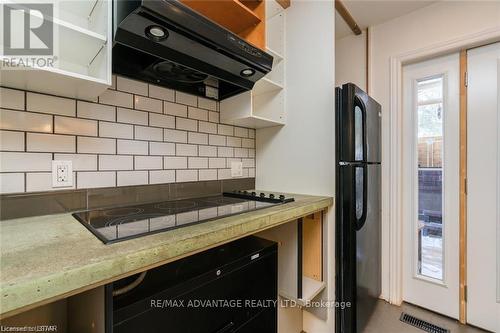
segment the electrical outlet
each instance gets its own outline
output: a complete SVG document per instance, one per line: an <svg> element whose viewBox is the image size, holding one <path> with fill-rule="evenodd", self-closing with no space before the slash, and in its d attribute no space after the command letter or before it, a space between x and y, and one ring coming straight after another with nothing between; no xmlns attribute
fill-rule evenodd
<svg viewBox="0 0 500 333"><path fill-rule="evenodd" d="M243 171L242 162L237 162L233 161L232 163L231 161L231 177L242 177L243 175Z"/></svg>
<svg viewBox="0 0 500 333"><path fill-rule="evenodd" d="M52 161L52 187L56 188L57 187L73 187L73 178L72 161Z"/></svg>

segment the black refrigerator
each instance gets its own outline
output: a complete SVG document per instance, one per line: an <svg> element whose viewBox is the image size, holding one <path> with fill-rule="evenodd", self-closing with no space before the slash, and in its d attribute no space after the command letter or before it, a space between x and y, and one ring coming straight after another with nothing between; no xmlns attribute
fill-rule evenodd
<svg viewBox="0 0 500 333"><path fill-rule="evenodd" d="M381 289L381 157L380 137L381 133L381 106L363 91L352 83L336 88L336 232L336 300L341 305L336 307L336 333L355 333L363 331L376 305Z"/></svg>

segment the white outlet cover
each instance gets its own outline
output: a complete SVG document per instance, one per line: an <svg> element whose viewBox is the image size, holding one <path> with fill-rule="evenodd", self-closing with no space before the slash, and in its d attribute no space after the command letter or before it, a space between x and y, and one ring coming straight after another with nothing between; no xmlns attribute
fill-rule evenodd
<svg viewBox="0 0 500 333"><path fill-rule="evenodd" d="M231 162L231 177L242 177L243 175L243 171L242 162L238 162L235 161Z"/></svg>
<svg viewBox="0 0 500 333"><path fill-rule="evenodd" d="M52 161L52 188L67 187L73 187L73 178L72 161Z"/></svg>

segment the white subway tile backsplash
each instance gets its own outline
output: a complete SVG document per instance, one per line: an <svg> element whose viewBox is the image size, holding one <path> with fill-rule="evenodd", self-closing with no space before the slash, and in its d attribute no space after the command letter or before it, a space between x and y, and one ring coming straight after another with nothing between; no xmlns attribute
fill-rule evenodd
<svg viewBox="0 0 500 333"><path fill-rule="evenodd" d="M210 122L219 123L219 113L217 112L209 112L209 120Z"/></svg>
<svg viewBox="0 0 500 333"><path fill-rule="evenodd" d="M176 182L181 182L198 181L198 170L176 170Z"/></svg>
<svg viewBox="0 0 500 333"><path fill-rule="evenodd" d="M118 122L134 124L141 125L148 125L148 112L138 111L131 109L122 108L118 108L117 111L117 120Z"/></svg>
<svg viewBox="0 0 500 333"><path fill-rule="evenodd" d="M113 105L121 107L129 108L133 108L134 102L133 97L135 97L131 94L118 91L111 90L107 90L107 91L100 95L99 98L99 103L104 104Z"/></svg>
<svg viewBox="0 0 500 333"><path fill-rule="evenodd" d="M175 182L175 170L152 170L154 171L149 171L149 183L152 184L172 183Z"/></svg>
<svg viewBox="0 0 500 333"><path fill-rule="evenodd" d="M72 161L72 167L74 171L88 171L97 170L97 155L85 154L54 154L54 160L57 161L57 160Z"/></svg>
<svg viewBox="0 0 500 333"><path fill-rule="evenodd" d="M204 170L199 170L199 181L217 180L217 170L215 169L202 169Z"/></svg>
<svg viewBox="0 0 500 333"><path fill-rule="evenodd" d="M187 134L189 132L177 130L165 129L164 132L164 141L171 142L184 143L188 143Z"/></svg>
<svg viewBox="0 0 500 333"><path fill-rule="evenodd" d="M209 135L209 144L213 146L225 146L226 144L226 138L225 136L217 135Z"/></svg>
<svg viewBox="0 0 500 333"><path fill-rule="evenodd" d="M228 179L232 178L231 175L231 169L218 169L218 180Z"/></svg>
<svg viewBox="0 0 500 333"><path fill-rule="evenodd" d="M209 168L213 168L216 169L221 168L225 168L226 166L226 159L224 158L209 158Z"/></svg>
<svg viewBox="0 0 500 333"><path fill-rule="evenodd" d="M251 139L242 139L242 147L247 148L254 148L255 146L255 140Z"/></svg>
<svg viewBox="0 0 500 333"><path fill-rule="evenodd" d="M175 145L174 143L166 142L150 142L149 145L149 154L152 155L175 155Z"/></svg>
<svg viewBox="0 0 500 333"><path fill-rule="evenodd" d="M227 137L227 146L234 147L241 147L242 143L242 139L237 137Z"/></svg>
<svg viewBox="0 0 500 333"><path fill-rule="evenodd" d="M243 161L243 176L255 175L255 130L220 123L218 102L131 79L112 75L112 86L95 101L84 101L0 87L0 162L0 193L9 193L54 190L65 188L52 188L51 160L72 160L76 188L112 187L145 184L213 180L230 178L230 162L234 160Z"/></svg>
<svg viewBox="0 0 500 333"><path fill-rule="evenodd" d="M38 133L27 133L26 144L26 150L30 152L61 152L72 153L76 152L76 137L68 135L61 135Z"/></svg>
<svg viewBox="0 0 500 333"><path fill-rule="evenodd" d="M164 113L167 114L175 116L183 117L187 117L188 113L186 105L176 104L177 103L164 102Z"/></svg>
<svg viewBox="0 0 500 333"><path fill-rule="evenodd" d="M142 155L147 155L148 153L148 142L144 141L126 140L117 140L117 153L119 154Z"/></svg>
<svg viewBox="0 0 500 333"><path fill-rule="evenodd" d="M187 157L164 157L164 169L187 169Z"/></svg>
<svg viewBox="0 0 500 333"><path fill-rule="evenodd" d="M167 128L175 128L175 118L174 116L159 114L154 113L150 113L149 116L149 125L152 126Z"/></svg>
<svg viewBox="0 0 500 333"><path fill-rule="evenodd" d="M25 145L24 139L26 135L22 132L0 130L0 151L24 151Z"/></svg>
<svg viewBox="0 0 500 333"><path fill-rule="evenodd" d="M153 85L149 85L149 96L155 98L167 101L172 101L172 103L175 99L175 94L173 90L166 88L158 86Z"/></svg>
<svg viewBox="0 0 500 333"><path fill-rule="evenodd" d="M234 135L237 137L248 138L248 130L247 128L235 127L234 130Z"/></svg>
<svg viewBox="0 0 500 333"><path fill-rule="evenodd" d="M25 177L25 173L0 173L0 194L16 193L25 192L25 183L24 185Z"/></svg>
<svg viewBox="0 0 500 333"><path fill-rule="evenodd" d="M55 187L57 188L52 187L52 175L49 171L48 173L26 173L26 191L29 192L45 191L62 190L74 189L76 188L75 184L69 187ZM75 174L72 175L75 177Z"/></svg>
<svg viewBox="0 0 500 333"><path fill-rule="evenodd" d="M10 109L15 109L24 110L25 106L25 92L23 91L11 89L0 87L0 107Z"/></svg>
<svg viewBox="0 0 500 333"><path fill-rule="evenodd" d="M242 159L242 163L244 168L248 168L253 167L251 168L255 167L255 160L253 159Z"/></svg>
<svg viewBox="0 0 500 333"><path fill-rule="evenodd" d="M117 79L116 85L116 89L120 91L147 96L148 94L148 84L143 82L134 80L127 78L118 76Z"/></svg>
<svg viewBox="0 0 500 333"><path fill-rule="evenodd" d="M77 117L82 118L86 118L99 120L112 121L116 121L116 111L114 106L111 106L94 103L87 102L83 101L77 101Z"/></svg>
<svg viewBox="0 0 500 333"><path fill-rule="evenodd" d="M135 126L135 139L140 140L159 141L163 141L163 131L161 128L157 128L141 126Z"/></svg>
<svg viewBox="0 0 500 333"><path fill-rule="evenodd" d="M208 157L216 157L217 155L217 147L213 146L204 146L200 145L198 148L198 152L199 156Z"/></svg>
<svg viewBox="0 0 500 333"><path fill-rule="evenodd" d="M197 105L197 96L192 95L177 91L176 90L175 96L176 94L176 102L178 103L196 107Z"/></svg>
<svg viewBox="0 0 500 333"><path fill-rule="evenodd" d="M134 160L133 156L119 155L99 155L99 170L134 170Z"/></svg>
<svg viewBox="0 0 500 333"><path fill-rule="evenodd" d="M193 132L189 132L188 135L188 143L195 144L200 144L204 145L208 144L208 134Z"/></svg>
<svg viewBox="0 0 500 333"><path fill-rule="evenodd" d="M213 111L217 111L217 102L214 100L209 99L200 97L198 97L198 107L201 108Z"/></svg>
<svg viewBox="0 0 500 333"><path fill-rule="evenodd" d="M98 122L93 120L81 119L68 117L64 117L56 116L54 120L54 133L65 134L79 135L92 136L97 136L98 132Z"/></svg>
<svg viewBox="0 0 500 333"><path fill-rule="evenodd" d="M221 157L233 157L234 155L234 148L228 147L218 147L218 156Z"/></svg>
<svg viewBox="0 0 500 333"><path fill-rule="evenodd" d="M98 172L77 172L77 188L91 188L112 187L116 186L116 171L100 171Z"/></svg>
<svg viewBox="0 0 500 333"><path fill-rule="evenodd" d="M52 153L35 153L13 152L0 152L0 172L16 172L39 171L51 171Z"/></svg>
<svg viewBox="0 0 500 333"><path fill-rule="evenodd" d="M99 124L99 136L102 137L116 138L127 139L133 139L134 135L134 129L133 125L124 124L107 122L102 122L102 120Z"/></svg>
<svg viewBox="0 0 500 333"><path fill-rule="evenodd" d="M244 158L248 157L248 149L246 148L235 148L234 151L234 156L240 158Z"/></svg>
<svg viewBox="0 0 500 333"><path fill-rule="evenodd" d="M241 162L241 159L237 158L227 158L226 161L226 166L227 168L231 168L232 163L235 162Z"/></svg>
<svg viewBox="0 0 500 333"><path fill-rule="evenodd" d="M135 95L134 103L135 109L159 113L163 113L163 108L162 104L163 104L161 100L151 98L137 95Z"/></svg>
<svg viewBox="0 0 500 333"><path fill-rule="evenodd" d="M199 127L198 131L200 132L213 134L217 134L217 124L208 122L199 121L198 126Z"/></svg>
<svg viewBox="0 0 500 333"><path fill-rule="evenodd" d="M255 168L252 168L248 169L248 177L256 178L255 177Z"/></svg>
<svg viewBox="0 0 500 333"><path fill-rule="evenodd" d="M193 107L189 107L188 110L188 116L189 118L203 121L208 121L208 111L206 110L201 109Z"/></svg>
<svg viewBox="0 0 500 333"><path fill-rule="evenodd" d="M234 127L232 126L220 124L218 124L218 134L222 135L226 135L233 136L234 132Z"/></svg>
<svg viewBox="0 0 500 333"><path fill-rule="evenodd" d="M87 137L77 137L77 153L84 153L107 154L116 154L116 140L114 139L101 138Z"/></svg>
<svg viewBox="0 0 500 333"><path fill-rule="evenodd" d="M203 169L208 168L208 158L200 157L189 157L188 160L188 168L191 169Z"/></svg>
<svg viewBox="0 0 500 333"><path fill-rule="evenodd" d="M116 174L116 186L120 186L143 185L148 183L149 174L148 171L118 171Z"/></svg>
<svg viewBox="0 0 500 333"><path fill-rule="evenodd" d="M176 120L176 128L181 130L196 131L197 131L197 121L195 120L177 117Z"/></svg>
<svg viewBox="0 0 500 333"><path fill-rule="evenodd" d="M76 116L76 101L72 99L53 96L35 93L27 92L27 103L26 107L28 111L70 116Z"/></svg>
<svg viewBox="0 0 500 333"><path fill-rule="evenodd" d="M137 170L148 170L163 169L163 158L160 156L135 156L135 160L134 169Z"/></svg>
<svg viewBox="0 0 500 333"><path fill-rule="evenodd" d="M0 109L0 129L13 130L27 131L42 132L52 132L53 128L53 117L49 115L40 114L27 112L23 111L17 111L2 109Z"/></svg>
<svg viewBox="0 0 500 333"><path fill-rule="evenodd" d="M176 155L179 156L197 156L198 154L198 146L189 144L176 144Z"/></svg>

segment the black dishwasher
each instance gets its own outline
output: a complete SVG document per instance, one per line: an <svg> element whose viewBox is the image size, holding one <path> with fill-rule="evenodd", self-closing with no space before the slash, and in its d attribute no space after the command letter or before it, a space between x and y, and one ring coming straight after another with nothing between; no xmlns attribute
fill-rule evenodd
<svg viewBox="0 0 500 333"><path fill-rule="evenodd" d="M277 333L277 244L254 236L250 236L165 265L115 282L106 286L107 312L107 333L127 333L135 332L154 333L158 332L181 333L227 333L232 332L245 333L249 332Z"/></svg>

